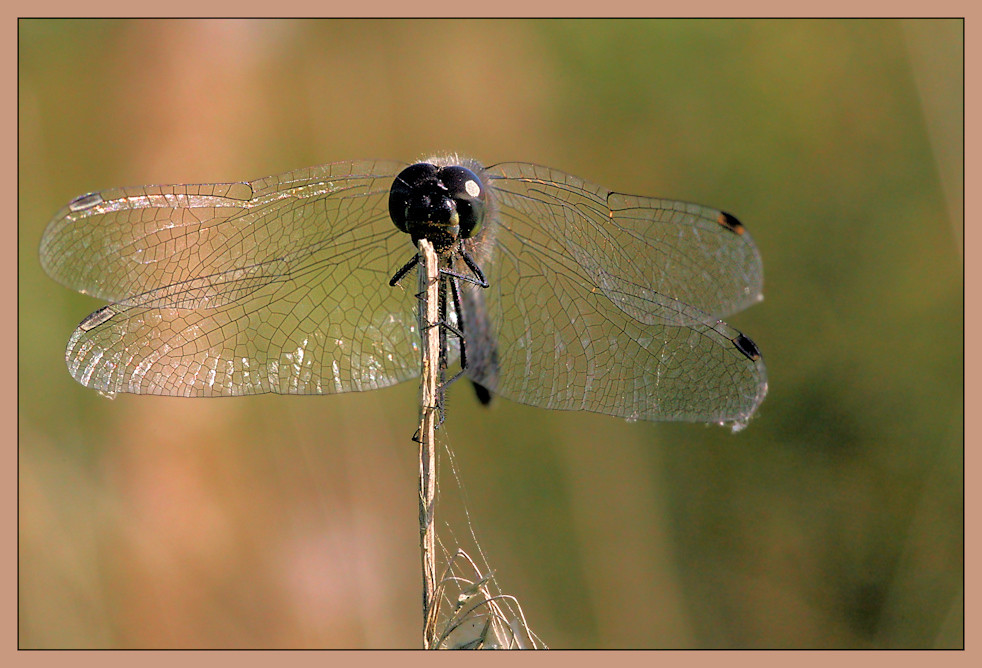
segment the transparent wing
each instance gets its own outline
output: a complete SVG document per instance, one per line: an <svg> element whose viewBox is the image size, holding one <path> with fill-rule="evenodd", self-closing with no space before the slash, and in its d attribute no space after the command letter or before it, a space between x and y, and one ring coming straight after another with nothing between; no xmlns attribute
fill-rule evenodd
<svg viewBox="0 0 982 668"><path fill-rule="evenodd" d="M73 289L114 302L85 319L69 340L66 358L72 375L82 384L102 391L187 396L242 395L268 392L312 394L374 389L415 377L419 372L418 335L412 290L388 287L388 279L415 251L410 240L390 223L386 204L392 179L404 165L393 162L347 162L306 169L248 183L164 186L112 190L80 197L58 213L45 232L41 246L41 264L52 277Z"/></svg>
<svg viewBox="0 0 982 668"><path fill-rule="evenodd" d="M485 272L491 285L482 297L472 286L465 286L465 307L479 311L483 300L488 314L467 316L478 324L469 376L503 396L527 404L556 409L594 411L633 419L701 421L743 421L751 415L766 393L766 370L754 343L717 318L760 300L763 275L759 255L748 234L735 219L719 211L692 204L612 193L556 170L528 164L508 163L487 168L498 208L490 265ZM485 325L491 328L491 336L480 331Z"/></svg>

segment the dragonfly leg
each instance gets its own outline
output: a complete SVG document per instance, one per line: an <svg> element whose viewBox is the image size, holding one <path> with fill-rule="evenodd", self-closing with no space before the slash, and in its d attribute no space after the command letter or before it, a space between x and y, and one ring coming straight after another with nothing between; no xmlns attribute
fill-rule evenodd
<svg viewBox="0 0 982 668"><path fill-rule="evenodd" d="M480 267L465 249L461 246L457 250L463 260L471 271L473 275L466 275L447 268L441 268L440 273L445 276L451 276L456 278L481 287L486 289L490 285Z"/></svg>
<svg viewBox="0 0 982 668"><path fill-rule="evenodd" d="M477 280L470 279L470 281L483 288L489 287L489 284L482 270L470 255L461 246L460 250L460 254L462 258L474 274Z"/></svg>
<svg viewBox="0 0 982 668"><path fill-rule="evenodd" d="M465 324L457 280L455 276L447 276L446 279L449 285L452 299L453 307L457 315L457 322L460 329L452 327L449 323L449 318L445 319L445 326L458 337L460 345L460 358L462 370L467 368L466 346L466 342L464 333L465 329Z"/></svg>
<svg viewBox="0 0 982 668"><path fill-rule="evenodd" d="M463 375L468 366L464 315L458 281L463 281L485 288L490 287L483 272L471 256L461 247L458 252L473 275L462 274L446 267L441 267L438 272L445 281L439 293L439 321L432 326L440 327L440 349L438 395L439 414L438 427L445 421L445 399L446 389ZM460 353L460 371L448 380L445 376L448 365L448 333L458 337ZM390 286L394 286L411 270L420 263L419 255L414 255L407 263L396 272L390 280ZM476 393L480 402L485 405L490 403L491 393L481 385L474 383ZM457 317L457 326L451 325L448 308L452 306ZM448 286L452 304L447 301ZM423 299L423 293L418 293L416 298Z"/></svg>
<svg viewBox="0 0 982 668"><path fill-rule="evenodd" d="M389 285L394 286L414 267L419 263L419 255L417 254L412 257L403 267L396 272L390 280Z"/></svg>

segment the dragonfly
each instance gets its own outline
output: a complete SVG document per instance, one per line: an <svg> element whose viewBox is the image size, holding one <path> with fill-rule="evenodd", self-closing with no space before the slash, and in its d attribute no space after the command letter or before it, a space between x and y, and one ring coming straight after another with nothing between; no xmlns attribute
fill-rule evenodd
<svg viewBox="0 0 982 668"><path fill-rule="evenodd" d="M530 163L508 162L487 166L456 155L440 155L414 163L375 160L337 162L246 182L118 188L82 195L60 210L46 228L40 246L40 262L49 276L67 287L109 303L82 320L70 338L64 358L75 381L110 396L121 393L192 397L279 394L329 394L380 389L420 375L420 329L412 287L401 280L418 263L414 243L428 237L440 254L444 365L457 364L485 403L495 396L546 409L591 411L633 420L704 422L744 426L767 393L766 368L755 342L721 319L762 300L763 272L760 254L743 224L728 212L692 203L616 193L556 169Z"/></svg>

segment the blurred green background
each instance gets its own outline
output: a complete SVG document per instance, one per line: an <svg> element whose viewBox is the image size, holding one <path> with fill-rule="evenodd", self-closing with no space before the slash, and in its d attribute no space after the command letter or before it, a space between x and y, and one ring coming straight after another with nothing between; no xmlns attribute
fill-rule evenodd
<svg viewBox="0 0 982 668"><path fill-rule="evenodd" d="M749 227L765 259L765 302L727 320L758 342L769 369L770 392L757 417L742 433L698 425L628 423L603 416L550 412L501 401L489 411L476 405L467 386L453 387L444 437L454 452L475 530L503 591L519 598L531 627L552 647L959 647L963 641L963 488L962 27L961 21L134 21L21 20L19 24L19 477L20 647L416 647L420 632L415 430L417 384L357 395L190 400L121 396L111 402L76 384L64 368L63 349L75 325L101 303L56 285L41 270L36 255L42 230L54 212L78 194L114 186L244 180L335 160L382 157L410 160L438 150L461 151L487 163L517 159L554 166L617 190L700 202L732 211ZM444 474L442 514L457 537L466 535L456 481Z"/></svg>

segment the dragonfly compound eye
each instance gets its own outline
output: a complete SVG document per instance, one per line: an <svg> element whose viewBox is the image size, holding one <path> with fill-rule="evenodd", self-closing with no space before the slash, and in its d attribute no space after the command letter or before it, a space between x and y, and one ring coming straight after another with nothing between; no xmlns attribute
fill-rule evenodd
<svg viewBox="0 0 982 668"><path fill-rule="evenodd" d="M480 180L471 170L461 166L448 166L440 170L439 175L440 180L446 188L448 194L455 203L459 221L460 237L465 239L474 236L480 229L484 219L486 204L486 195Z"/></svg>
<svg viewBox="0 0 982 668"><path fill-rule="evenodd" d="M389 213L394 224L402 232L410 233L413 225L413 218L417 209L428 207L430 198L425 194L425 190L434 183L438 168L434 165L426 163L418 163L405 168L395 179L391 187L389 199Z"/></svg>

